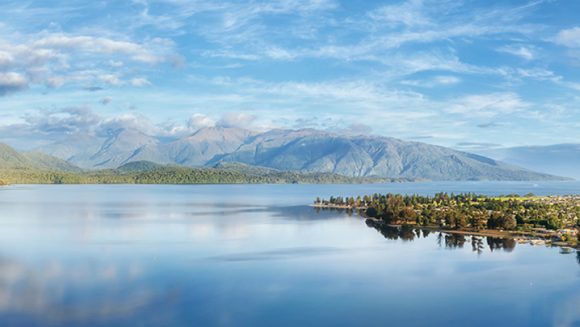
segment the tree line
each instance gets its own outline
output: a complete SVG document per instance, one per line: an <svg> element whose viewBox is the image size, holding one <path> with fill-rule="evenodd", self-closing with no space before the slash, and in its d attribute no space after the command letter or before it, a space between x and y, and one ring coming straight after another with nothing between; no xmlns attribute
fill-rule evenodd
<svg viewBox="0 0 580 327"><path fill-rule="evenodd" d="M380 219L389 224L412 224L424 226L435 225L455 229L468 229L479 230L486 229L523 230L535 228L541 228L553 230L565 228L578 228L580 213L580 197L535 197L530 194L525 196L511 195L495 197L478 195L472 193L450 194L443 192L430 196L391 194L377 194L354 197L331 197L327 200L316 199L315 203L324 206L342 206L363 211L369 217Z"/></svg>
<svg viewBox="0 0 580 327"><path fill-rule="evenodd" d="M0 185L7 184L271 184L294 183L310 183L314 184L323 183L358 183L385 182L385 179L375 180L371 178L355 178L329 173L273 172L257 174L247 173L230 169L210 168L195 168L170 166L141 171L125 171L117 169L110 169L95 171L71 172L44 170L25 168L0 169Z"/></svg>

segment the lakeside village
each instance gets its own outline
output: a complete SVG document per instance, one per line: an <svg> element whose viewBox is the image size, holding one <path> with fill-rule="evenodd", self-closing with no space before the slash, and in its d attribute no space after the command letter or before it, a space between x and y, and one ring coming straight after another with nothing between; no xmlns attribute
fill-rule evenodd
<svg viewBox="0 0 580 327"><path fill-rule="evenodd" d="M438 193L432 196L389 194L377 194L354 197L331 197L327 200L318 198L314 202L314 207L326 209L341 209L357 211L367 219L367 224L376 228L410 226L452 233L494 237L513 238L519 243L529 243L535 245L550 245L568 248L572 247L576 248L580 247L580 195L560 196L509 195L493 197L468 193L457 194Z"/></svg>

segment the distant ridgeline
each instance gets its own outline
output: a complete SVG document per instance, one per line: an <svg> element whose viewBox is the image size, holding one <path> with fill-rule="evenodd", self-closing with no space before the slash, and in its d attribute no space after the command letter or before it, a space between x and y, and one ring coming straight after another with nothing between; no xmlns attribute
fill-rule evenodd
<svg viewBox="0 0 580 327"><path fill-rule="evenodd" d="M246 170L242 167L194 168L161 165L149 162L132 162L115 169L110 169L94 171L46 169L28 166L5 168L0 168L0 185L13 184L267 184L290 183L356 183L391 182L404 181L408 179L368 178L361 178L349 177L328 173L312 173L284 172L272 170L261 170L255 167Z"/></svg>
<svg viewBox="0 0 580 327"><path fill-rule="evenodd" d="M87 134L81 134L35 149L41 152L65 160L69 163L84 169L114 169L129 162L144 161L197 168L202 167L211 168L222 163L240 163L250 166L304 173L332 173L352 177L373 177L439 180L567 180L560 177L528 170L481 156L435 145L370 135L350 135L310 129L292 130L277 129L263 132L258 132L232 127L208 127L177 139L157 138L132 127L110 130L106 137L97 137Z"/></svg>
<svg viewBox="0 0 580 327"><path fill-rule="evenodd" d="M478 170L473 167L468 171L479 171L475 175L460 173L457 169L446 170L445 175L433 175L424 171L406 174L402 174L398 171L382 170L354 173L348 169L340 169L331 166L347 164L346 158L356 159L358 155L340 155L320 161L314 154L320 152L321 147L310 144L313 148L307 152L314 155L303 158L303 145L308 144L307 139L317 135L326 139L328 135L320 135L311 131L294 132L300 141L298 148L283 156L275 149L268 152L273 161L249 161L245 159L256 155L249 152L239 157L231 157L201 162L184 160L166 161L162 164L146 160L136 161L134 157L117 157L118 161L104 156L98 164L89 169L84 169L74 164L76 156L62 156L68 160L38 152L20 152L0 142L0 184L83 184L104 183L157 184L276 183L365 183L396 182L424 180L423 176L435 179L453 179L457 180L474 179L515 180L562 180L558 177L526 171L512 167L505 167L493 160L471 155L444 151L438 147L434 148L444 152L441 163L449 160L463 168L466 162L476 161L478 165L490 165L490 170ZM204 130L206 134L210 132L212 137L220 139L225 130ZM185 156L190 159L199 157L199 153L194 151ZM310 166L307 162L316 163L326 168ZM296 156L301 158L297 163L288 157ZM414 165L401 163L402 167L410 167ZM395 152L387 157L400 157ZM262 149L262 143L258 143L256 149ZM424 163L423 166L432 167L431 163ZM391 173L398 177L386 177ZM460 156L465 156L465 161L460 160ZM217 158L218 154L213 154L211 158ZM209 136L205 135L200 144ZM289 166L284 163L295 162ZM146 152L142 148L139 153ZM390 168L390 164L382 163ZM388 139L381 139L383 143Z"/></svg>
<svg viewBox="0 0 580 327"><path fill-rule="evenodd" d="M110 169L97 171L75 172L65 172L30 169L0 169L0 185L5 184L267 184L290 183L360 183L383 182L393 182L399 180L391 179L356 178L327 173L313 173L309 174L290 172L272 172L264 174L251 174L230 169L212 168L194 168L170 166L162 166L142 171L135 171L127 170L123 166L117 169Z"/></svg>
<svg viewBox="0 0 580 327"><path fill-rule="evenodd" d="M36 152L19 152L9 146L0 143L0 185L11 184L230 184L253 183L366 183L414 181L410 178L352 177L331 173L285 171L230 162L219 163L211 167L194 168L175 165L165 165L147 161L132 161L114 169L84 170L66 161L56 157Z"/></svg>
<svg viewBox="0 0 580 327"><path fill-rule="evenodd" d="M405 195L393 194L376 194L353 198L333 197L327 200L316 199L315 206L325 208L357 209L366 216L385 224L394 225L411 225L433 227L451 230L478 231L489 230L501 230L523 232L536 236L554 231L558 231L563 241L576 245L578 237L578 229L580 225L580 196L556 196L540 197L528 195L522 197L515 195L492 197L467 193L458 195L443 193L439 193L434 196Z"/></svg>

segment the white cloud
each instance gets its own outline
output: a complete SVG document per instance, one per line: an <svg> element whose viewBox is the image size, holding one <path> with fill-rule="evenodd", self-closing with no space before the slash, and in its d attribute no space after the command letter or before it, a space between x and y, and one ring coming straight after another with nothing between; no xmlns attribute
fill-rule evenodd
<svg viewBox="0 0 580 327"><path fill-rule="evenodd" d="M38 34L24 35L11 41L7 38L0 39L0 69L12 73L3 73L6 81L9 77L12 84L16 83L17 74L21 83L25 75L29 85L44 85L50 88L57 88L67 84L76 84L80 82L86 85L101 82L115 86L126 84L137 86L144 86L148 84L146 77L131 77L139 66L147 68L164 62L171 63L175 62L174 45L171 41L160 38L148 39L140 43L131 41L102 37L69 35L69 34L43 32ZM24 87L11 87L5 86L0 95L25 89ZM98 65L106 59L107 65Z"/></svg>
<svg viewBox="0 0 580 327"><path fill-rule="evenodd" d="M403 80L400 84L415 86L420 87L431 88L439 86L446 86L458 84L462 81L459 77L447 75L443 75L441 76L437 76L430 78L419 80Z"/></svg>
<svg viewBox="0 0 580 327"><path fill-rule="evenodd" d="M368 16L373 20L394 27L398 25L403 25L407 27L412 27L430 25L432 21L424 14L423 1L421 0L411 0L395 5L389 5L383 6L368 13Z"/></svg>
<svg viewBox="0 0 580 327"><path fill-rule="evenodd" d="M24 116L25 126L32 134L36 133L37 136L44 135L56 135L58 136L92 130L95 125L99 123L100 117L87 108L80 107L78 108L68 108L57 110L43 111L39 111L32 113L28 113Z"/></svg>
<svg viewBox="0 0 580 327"><path fill-rule="evenodd" d="M146 63L159 63L165 60L164 55L155 53L155 49L152 45L156 45L167 46L169 43L162 44L167 41L159 39L154 39L154 41L146 45L138 44L133 42L114 40L106 38L89 36L73 36L61 34L57 34L41 38L32 42L31 46L36 49L55 49L59 50L68 49L94 53L111 54L122 54L129 55L131 59Z"/></svg>
<svg viewBox="0 0 580 327"><path fill-rule="evenodd" d="M0 96L19 91L28 88L28 80L22 74L13 72L3 73L0 72Z"/></svg>
<svg viewBox="0 0 580 327"><path fill-rule="evenodd" d="M438 42L463 42L484 36L519 35L526 36L531 35L540 28L534 25L521 23L525 13L533 9L535 5L512 8L494 7L484 9L465 11L462 5L452 2L431 2L425 4L420 0L410 0L394 5L386 5L369 11L363 16L354 16L341 20L311 17L307 24L320 24L312 27L312 35L323 29L332 29L331 37L313 37L313 42L308 42L308 47L303 46L304 42L299 42L294 46L289 46L287 40L298 40L300 36L291 34L295 26L290 25L279 34L279 28L265 28L260 21L254 21L264 12L258 9L255 18L249 18L240 12L233 14L227 10L225 27L215 27L206 33L200 32L203 36L223 46L210 50L203 51L202 55L247 60L258 60L267 59L284 61L305 58L328 58L346 62L355 61L370 61L395 67L402 61L392 58L398 56L405 58L408 53L402 54L401 47L414 44L432 44ZM530 49L519 50L521 56L530 56ZM240 31L233 41L232 30Z"/></svg>
<svg viewBox="0 0 580 327"><path fill-rule="evenodd" d="M112 117L104 118L100 117L98 124L96 124L95 129L96 135L101 136L106 136L110 134L110 131L115 131L121 129L130 129L137 130L148 135L156 135L160 134L159 127L148 117L139 113L133 112L125 113Z"/></svg>
<svg viewBox="0 0 580 327"><path fill-rule="evenodd" d="M266 49L265 53L269 58L277 60L292 60L296 58L296 54L289 51L288 50L277 47L269 47L271 48Z"/></svg>
<svg viewBox="0 0 580 327"><path fill-rule="evenodd" d="M438 76L433 79L436 81L436 82L442 85L450 85L457 84L461 82L461 79L455 76Z"/></svg>
<svg viewBox="0 0 580 327"><path fill-rule="evenodd" d="M0 68L8 66L13 63L14 59L13 55L10 53L6 51L0 51Z"/></svg>
<svg viewBox="0 0 580 327"><path fill-rule="evenodd" d="M454 101L450 105L447 110L447 112L455 114L462 114L468 116L491 118L503 114L509 114L524 110L525 109L530 107L530 104L524 101L515 93L491 93L493 94L473 95L469 95Z"/></svg>
<svg viewBox="0 0 580 327"><path fill-rule="evenodd" d="M104 74L106 75L102 75L99 77L100 81L110 85L117 86L122 84L122 82L118 75L116 74Z"/></svg>
<svg viewBox="0 0 580 327"><path fill-rule="evenodd" d="M573 27L575 28L566 29L562 30L556 35L555 40L556 43L562 45L573 48L580 48L580 27Z"/></svg>
<svg viewBox="0 0 580 327"><path fill-rule="evenodd" d="M190 130L195 131L205 127L208 127L215 126L216 122L211 118L204 114L196 113L190 117L190 118L187 123L187 126Z"/></svg>
<svg viewBox="0 0 580 327"><path fill-rule="evenodd" d="M519 45L508 45L498 48L497 51L500 52L507 53L521 58L527 60L533 60L535 57L534 52L531 48Z"/></svg>
<svg viewBox="0 0 580 327"><path fill-rule="evenodd" d="M236 127L249 128L254 121L256 120L256 116L249 114L241 112L230 112L225 114L217 121L216 126L225 127Z"/></svg>
<svg viewBox="0 0 580 327"><path fill-rule="evenodd" d="M137 87L150 86L151 84L152 83L145 78L139 77L141 78L134 78L130 80L130 84L133 86Z"/></svg>

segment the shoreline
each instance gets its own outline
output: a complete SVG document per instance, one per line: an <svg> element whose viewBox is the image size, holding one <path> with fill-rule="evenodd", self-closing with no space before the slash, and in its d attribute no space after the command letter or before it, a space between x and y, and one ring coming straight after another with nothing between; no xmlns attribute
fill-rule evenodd
<svg viewBox="0 0 580 327"><path fill-rule="evenodd" d="M365 216L364 211L368 208L365 206L354 207L349 205L341 205L316 203L309 205L313 208L327 210L335 210L358 211L360 218L364 219L367 224L371 223L375 227L401 228L403 226L409 226L413 228L435 232L462 235L513 239L519 244L541 245L571 249L575 249L580 250L580 244L575 245L560 241L552 241L551 234L541 235L535 232L525 231L490 230L491 229L474 230L466 230L448 229L433 225L423 226L415 224L388 224L377 218ZM556 198L561 196L545 196L545 198ZM577 195L572 197L578 197Z"/></svg>

